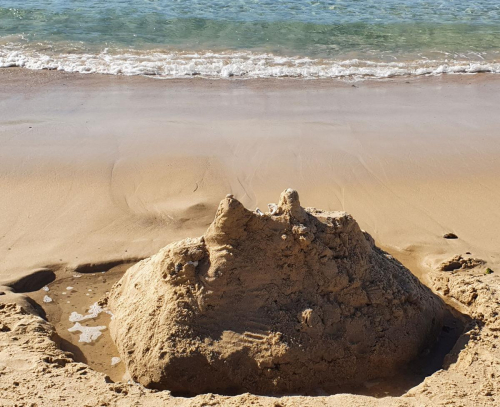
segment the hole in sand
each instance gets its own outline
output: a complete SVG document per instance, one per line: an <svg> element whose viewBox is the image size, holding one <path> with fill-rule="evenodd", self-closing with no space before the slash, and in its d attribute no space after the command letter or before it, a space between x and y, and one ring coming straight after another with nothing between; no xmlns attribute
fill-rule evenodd
<svg viewBox="0 0 500 407"><path fill-rule="evenodd" d="M108 327L112 315L106 312L105 308L99 306L98 302L132 264L122 262L117 265L115 261L93 265L93 269L101 272L87 273L71 272L66 276L57 279L51 283L30 294L31 298L37 302L43 309L46 319L55 326L57 334L56 340L62 350L72 353L76 361L88 364L92 368L108 375L114 382L124 380L125 369L122 363L116 361L119 355L109 333ZM45 296L51 297L51 302L43 302ZM85 271L90 267L84 267Z"/></svg>
<svg viewBox="0 0 500 407"><path fill-rule="evenodd" d="M19 293L24 293L37 291L48 284L55 280L56 276L53 270L46 268L41 268L35 270L13 283L8 285L16 292Z"/></svg>
<svg viewBox="0 0 500 407"><path fill-rule="evenodd" d="M125 368L107 329L112 315L107 313L96 304L112 287L132 264L120 264L112 267L105 272L81 274L75 272L66 277L60 278L48 285L49 291L41 289L31 294L32 298L42 306L48 320L55 326L58 336L57 340L61 349L73 353L75 361L86 363L95 370L107 374L114 382L127 380ZM392 377L369 381L359 387L343 388L337 391L377 397L400 396L444 366L446 356L452 350L470 319L448 306L448 314L438 340L432 349L424 349L418 358L403 369L396 371ZM98 337L85 336L89 341L81 341L82 332L81 327L89 328L88 333L99 333ZM48 294L53 301L45 304L42 298ZM184 394L171 393L175 396L190 397L196 394ZM227 396L242 393L237 388ZM463 348L467 343L456 344ZM80 325L75 330L75 323Z"/></svg>
<svg viewBox="0 0 500 407"><path fill-rule="evenodd" d="M115 267L120 266L124 264L128 264L129 265L137 262L143 260L143 258L132 257L127 259L116 259L103 262L87 263L82 264L78 265L75 269L75 273L80 273L84 274L105 272Z"/></svg>

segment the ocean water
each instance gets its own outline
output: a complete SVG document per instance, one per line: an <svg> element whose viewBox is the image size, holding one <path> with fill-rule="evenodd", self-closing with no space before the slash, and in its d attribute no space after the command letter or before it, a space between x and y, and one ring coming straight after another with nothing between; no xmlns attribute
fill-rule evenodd
<svg viewBox="0 0 500 407"><path fill-rule="evenodd" d="M382 78L405 75L432 75L450 73L500 72L500 0L275 0L0 0L0 67L18 66L33 69L55 69L76 72L133 75L153 75L166 78L200 76L213 78L254 77L346 78L353 79Z"/></svg>

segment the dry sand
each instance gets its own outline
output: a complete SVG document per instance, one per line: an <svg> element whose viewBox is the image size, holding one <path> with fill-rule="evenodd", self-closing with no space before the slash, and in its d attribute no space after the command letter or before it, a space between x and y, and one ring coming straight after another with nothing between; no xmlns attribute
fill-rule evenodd
<svg viewBox="0 0 500 407"><path fill-rule="evenodd" d="M485 266L500 271L500 132L500 78L485 75L392 80L351 84L326 81L275 80L257 81L160 80L0 69L0 282L20 291L42 288L36 284L70 276L73 271L105 271L117 262L148 257L172 241L202 234L211 221L220 198L231 192L248 208L265 207L279 191L291 186L301 192L302 205L349 212L382 246L459 309L479 322L469 330L456 364L433 375L402 398L383 399L379 405L495 405L498 389L498 321L484 309L498 303L498 272L484 277ZM173 399L166 393L151 393L134 385L106 384L102 375L64 358L51 340L51 327L38 318L10 307L3 309L0 354L0 404L75 405L85 393L87 405L131 405L141 398L141 403L156 405L160 399L169 403L283 404L376 405L375 399L343 395L309 400L293 398L279 399L240 396L234 399L202 396L189 400ZM466 253L487 262L483 268L444 275L433 272L442 261ZM17 301L28 311L32 306L5 288L1 303ZM450 231L459 236L452 241L441 237ZM39 267L47 267L33 277L22 280Z"/></svg>

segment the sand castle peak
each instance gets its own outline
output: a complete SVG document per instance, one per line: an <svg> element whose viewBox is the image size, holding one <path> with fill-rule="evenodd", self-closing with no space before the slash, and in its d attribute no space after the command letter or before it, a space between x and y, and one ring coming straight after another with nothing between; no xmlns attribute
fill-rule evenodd
<svg viewBox="0 0 500 407"><path fill-rule="evenodd" d="M292 217L300 221L305 221L307 217L305 210L301 206L298 192L296 190L288 188L280 195L278 206L278 210L287 213Z"/></svg>

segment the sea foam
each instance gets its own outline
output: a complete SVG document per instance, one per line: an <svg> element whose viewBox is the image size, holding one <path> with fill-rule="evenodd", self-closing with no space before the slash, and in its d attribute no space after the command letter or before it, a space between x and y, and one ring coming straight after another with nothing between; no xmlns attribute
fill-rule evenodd
<svg viewBox="0 0 500 407"><path fill-rule="evenodd" d="M268 53L257 53L248 51L214 52L171 52L156 50L145 51L127 50L118 50L111 53L106 50L100 53L52 53L24 46L11 44L0 47L0 67L22 67L30 69L43 69L70 72L121 75L144 75L162 78L189 78L195 76L210 78L282 78L286 77L297 78L342 78L359 80L364 79L449 74L500 73L500 63L496 60L489 61L483 60L453 59L449 58L431 60L427 59L387 62L355 59L343 60L316 59L304 57L289 57L279 56Z"/></svg>
<svg viewBox="0 0 500 407"><path fill-rule="evenodd" d="M80 332L79 342L90 343L98 339L102 335L101 331L106 329L106 326L99 326L91 327L83 326L77 322L74 326L68 329L69 332Z"/></svg>

